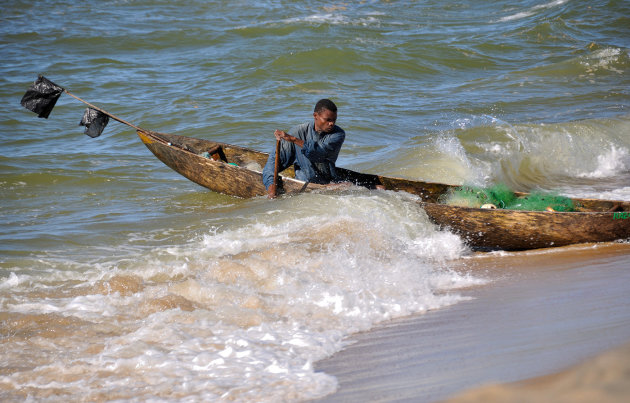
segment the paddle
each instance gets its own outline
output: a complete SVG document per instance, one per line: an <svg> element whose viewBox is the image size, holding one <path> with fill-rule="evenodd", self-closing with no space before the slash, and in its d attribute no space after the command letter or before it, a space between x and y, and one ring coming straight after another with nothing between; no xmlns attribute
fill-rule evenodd
<svg viewBox="0 0 630 403"><path fill-rule="evenodd" d="M269 198L275 198L277 195L277 191L279 184L279 176L280 158L281 140L277 140L276 143L275 158L274 173L273 188L269 194Z"/></svg>

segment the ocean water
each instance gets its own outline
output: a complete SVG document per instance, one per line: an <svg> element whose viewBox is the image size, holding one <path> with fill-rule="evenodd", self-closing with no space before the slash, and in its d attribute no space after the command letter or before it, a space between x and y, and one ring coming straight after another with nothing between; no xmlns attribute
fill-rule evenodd
<svg viewBox="0 0 630 403"><path fill-rule="evenodd" d="M625 1L538 0L526 1L371 1L318 4L304 1L42 1L38 3L6 0L0 13L0 341L0 401L298 401L325 396L337 388L336 378L313 369L313 363L342 349L350 336L392 318L447 307L469 298L465 288L493 282L452 268L451 262L471 253L460 237L433 227L410 194L361 190L303 195L271 201L264 198L243 200L209 192L179 176L154 158L129 127L111 121L101 138L89 139L78 125L85 106L64 94L46 121L18 105L26 89L40 73L77 95L142 128L221 141L267 151L274 147L273 131L307 121L318 98L329 97L339 105L339 124L348 134L338 165L361 171L437 182L485 184L504 182L516 190L547 189L575 196L630 200L630 4Z"/></svg>

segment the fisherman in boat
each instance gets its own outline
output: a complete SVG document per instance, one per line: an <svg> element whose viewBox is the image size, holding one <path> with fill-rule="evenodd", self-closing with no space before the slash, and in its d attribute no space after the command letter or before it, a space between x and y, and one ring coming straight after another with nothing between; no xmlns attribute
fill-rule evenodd
<svg viewBox="0 0 630 403"><path fill-rule="evenodd" d="M281 130L275 130L274 135L280 142L279 172L294 164L295 178L307 182L321 184L327 184L340 181L335 169L335 164L345 138L345 131L335 124L337 117L337 107L330 99L321 99L316 103L313 114L314 120L294 127L288 133ZM277 190L274 182L275 150L269 156L268 160L263 170L263 183L267 190L269 198L276 198Z"/></svg>

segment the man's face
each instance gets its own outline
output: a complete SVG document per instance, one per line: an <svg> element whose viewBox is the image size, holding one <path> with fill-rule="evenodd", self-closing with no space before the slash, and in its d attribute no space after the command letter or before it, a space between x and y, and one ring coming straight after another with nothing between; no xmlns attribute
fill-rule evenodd
<svg viewBox="0 0 630 403"><path fill-rule="evenodd" d="M319 113L315 112L313 113L315 124L315 130L319 132L323 132L328 133L332 132L337 118L337 113L326 109L324 109Z"/></svg>

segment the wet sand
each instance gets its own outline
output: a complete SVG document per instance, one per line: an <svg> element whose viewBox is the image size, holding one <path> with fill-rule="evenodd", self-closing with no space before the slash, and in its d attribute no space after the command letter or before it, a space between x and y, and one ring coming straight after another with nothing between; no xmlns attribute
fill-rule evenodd
<svg viewBox="0 0 630 403"><path fill-rule="evenodd" d="M630 348L619 347L630 341L630 244L588 245L497 255L479 255L456 262L457 269L494 280L490 284L460 291L473 299L447 308L389 322L376 329L355 336L350 346L332 357L317 364L317 369L337 377L339 384L337 392L321 400L326 402L355 401L399 401L434 402L458 396L455 401L512 401L526 389L537 401L561 399L558 389L551 381L563 378L564 386L578 383L586 386L585 396L598 396L597 401L615 401L612 397L605 394L612 384L622 384L616 390L622 390L630 382L627 366L613 364L608 356L595 357L617 347L626 357ZM467 390L489 385L520 381L555 374L515 385L487 387L459 395ZM600 367L607 373L599 378L583 370Z"/></svg>
<svg viewBox="0 0 630 403"><path fill-rule="evenodd" d="M604 353L562 372L525 381L504 385L490 385L463 393L447 401L449 403L500 402L512 402L535 403L548 401L559 403L589 403L593 402L604 403L627 403L630 396L630 343L623 346Z"/></svg>

